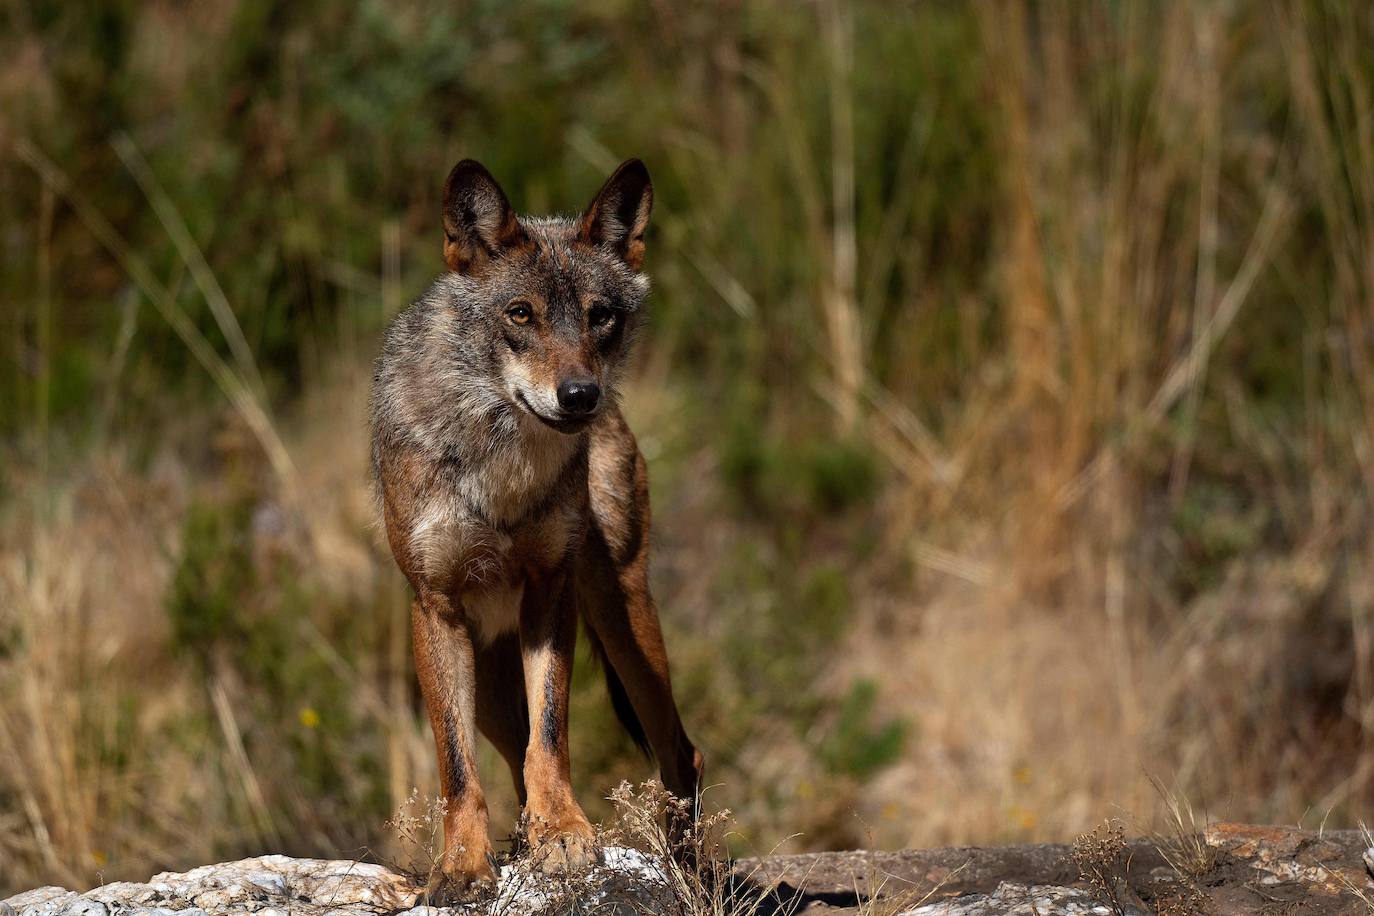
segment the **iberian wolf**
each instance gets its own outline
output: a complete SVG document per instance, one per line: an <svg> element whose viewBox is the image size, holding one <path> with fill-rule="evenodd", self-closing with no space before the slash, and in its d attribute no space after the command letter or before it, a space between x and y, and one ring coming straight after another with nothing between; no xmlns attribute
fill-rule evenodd
<svg viewBox="0 0 1374 916"><path fill-rule="evenodd" d="M623 163L576 218L519 217L489 171L472 159L456 164L445 185L442 215L446 272L392 322L377 364L371 406L373 463L390 550L416 595L411 610L416 669L436 744L445 811L445 848L434 888L462 894L493 878L487 809L474 761L479 729L505 757L527 815L529 843L546 872L578 868L595 856L592 827L573 794L569 773L568 699L578 619L604 665L612 705L632 737L659 760L665 787L681 798L696 799L703 761L684 731L671 691L667 657L647 574L650 518L646 464L617 404L617 391L650 284L642 271L653 193L648 171L638 159Z"/></svg>

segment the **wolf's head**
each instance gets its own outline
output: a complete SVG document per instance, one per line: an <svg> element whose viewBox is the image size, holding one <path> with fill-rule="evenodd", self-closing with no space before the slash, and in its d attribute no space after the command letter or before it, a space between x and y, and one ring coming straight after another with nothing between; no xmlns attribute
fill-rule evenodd
<svg viewBox="0 0 1374 916"><path fill-rule="evenodd" d="M637 311L648 290L648 280L640 273L644 252L643 238L652 206L652 185L644 163L632 158L618 168L578 218L535 219L518 217L491 173L472 159L457 163L446 181L443 206L444 258L449 270L463 278L463 336L468 343L482 341L488 367L511 402L551 428L573 434L587 427L612 392L637 321Z"/></svg>

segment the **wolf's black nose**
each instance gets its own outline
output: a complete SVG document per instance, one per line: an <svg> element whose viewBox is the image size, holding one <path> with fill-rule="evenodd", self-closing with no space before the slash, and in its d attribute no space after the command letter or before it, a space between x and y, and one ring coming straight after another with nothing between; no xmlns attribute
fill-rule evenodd
<svg viewBox="0 0 1374 916"><path fill-rule="evenodd" d="M558 404L564 411L574 414L588 414L596 409L600 396L600 386L592 380L573 379L560 382L557 391Z"/></svg>

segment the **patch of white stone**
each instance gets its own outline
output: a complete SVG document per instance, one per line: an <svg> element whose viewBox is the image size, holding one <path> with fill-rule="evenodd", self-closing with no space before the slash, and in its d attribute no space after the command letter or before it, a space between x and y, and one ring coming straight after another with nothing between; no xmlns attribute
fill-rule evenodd
<svg viewBox="0 0 1374 916"><path fill-rule="evenodd" d="M541 912L564 900L610 912L619 901L631 906L666 909L671 898L668 873L656 859L636 850L612 847L603 850L602 862L582 874L553 879L538 872L528 860L502 867L493 904L435 908L421 904L421 891L415 882L380 865L358 862L303 859L272 855L201 867L182 873L162 873L145 883L123 882L103 885L81 894L57 887L40 888L0 901L0 916L227 916L231 914L278 916L519 916Z"/></svg>
<svg viewBox="0 0 1374 916"><path fill-rule="evenodd" d="M1003 881L991 894L974 894L928 903L904 911L898 916L1112 916L1112 909L1079 888L1047 885L1029 885Z"/></svg>

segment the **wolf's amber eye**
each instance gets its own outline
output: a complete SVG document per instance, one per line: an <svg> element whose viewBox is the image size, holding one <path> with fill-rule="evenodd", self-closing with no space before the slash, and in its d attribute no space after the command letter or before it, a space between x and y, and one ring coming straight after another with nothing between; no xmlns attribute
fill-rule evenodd
<svg viewBox="0 0 1374 916"><path fill-rule="evenodd" d="M509 318L514 324L521 325L527 324L531 319L533 315L532 310L528 304L523 302L516 302L508 309L507 314Z"/></svg>
<svg viewBox="0 0 1374 916"><path fill-rule="evenodd" d="M588 322L591 327L600 327L604 326L610 322L613 316L611 309L604 305L599 304L591 307L588 312Z"/></svg>

